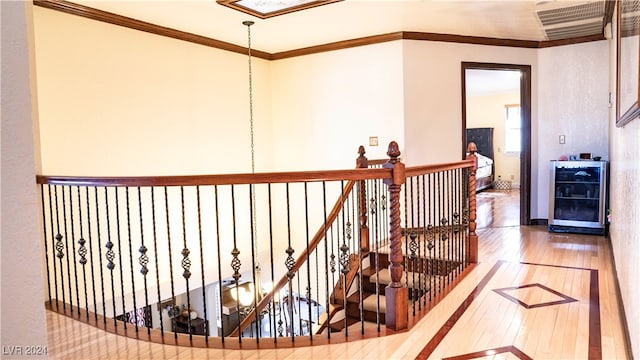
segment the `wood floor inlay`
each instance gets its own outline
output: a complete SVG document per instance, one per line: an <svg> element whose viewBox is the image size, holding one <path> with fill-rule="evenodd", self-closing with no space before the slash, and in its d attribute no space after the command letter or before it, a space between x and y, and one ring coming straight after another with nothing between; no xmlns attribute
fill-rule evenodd
<svg viewBox="0 0 640 360"><path fill-rule="evenodd" d="M444 358L443 360L461 360L474 359L484 357L492 356L505 353L509 353L521 360L534 360L532 358L517 348L513 346L506 346L498 348L486 350L457 356Z"/></svg>
<svg viewBox="0 0 640 360"><path fill-rule="evenodd" d="M492 290L509 300L521 305L527 309L537 308L547 306L558 305L573 302L577 300L560 292L538 283L530 284L513 287ZM561 299L553 301L545 301L531 304L527 302L526 298L513 294L516 290L527 289L530 288L536 288L554 295ZM529 298L537 295L535 294L528 296Z"/></svg>
<svg viewBox="0 0 640 360"><path fill-rule="evenodd" d="M598 279L598 270L530 263L518 263L499 260L461 304L418 355L416 359L440 358L447 359L468 359L487 356L485 349L502 349L509 346L522 350L524 354L539 354L538 357L553 359L568 358L563 353L563 347L552 347L553 340L568 335L571 341L584 346L570 350L577 354L583 354L579 358L602 359ZM462 343L464 348L479 346L479 350L463 355L449 353L457 350L453 342L449 337L458 340L455 345L460 345L460 338L470 339ZM525 301L509 291L536 289L527 295ZM550 283L556 290L549 286L542 285L541 282ZM564 305L566 309L558 308L551 305ZM549 297L560 299L548 302ZM510 306L504 299L517 306ZM488 286L492 288L497 287L492 290L485 290ZM574 328L569 328L568 323L573 324ZM523 282L528 284L516 285Z"/></svg>

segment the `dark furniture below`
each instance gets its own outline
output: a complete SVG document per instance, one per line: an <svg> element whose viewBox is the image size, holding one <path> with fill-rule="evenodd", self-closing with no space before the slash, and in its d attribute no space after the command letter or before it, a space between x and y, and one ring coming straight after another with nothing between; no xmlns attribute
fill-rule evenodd
<svg viewBox="0 0 640 360"><path fill-rule="evenodd" d="M189 329L189 319L183 316L179 316L172 319L172 331L183 333L190 333L194 335L208 335L208 330L207 321L201 318L191 319L191 326ZM188 330L191 329L191 331Z"/></svg>
<svg viewBox="0 0 640 360"><path fill-rule="evenodd" d="M467 144L474 142L477 148L477 152L492 161L480 161L479 158L476 180L476 192L493 186L495 170L495 167L493 161L494 157L493 134L493 128L468 128L466 131L466 138Z"/></svg>

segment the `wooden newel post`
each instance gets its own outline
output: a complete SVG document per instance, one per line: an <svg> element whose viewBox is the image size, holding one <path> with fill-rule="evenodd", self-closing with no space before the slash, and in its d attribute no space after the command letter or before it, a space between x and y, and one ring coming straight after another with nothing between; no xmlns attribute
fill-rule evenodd
<svg viewBox="0 0 640 360"><path fill-rule="evenodd" d="M389 270L391 277L391 283L385 288L386 308L385 320L387 328L394 330L400 330L407 329L408 325L408 288L404 287L401 281L403 270L403 261L401 233L400 200L400 194L401 188L406 179L405 170L405 165L399 161L400 151L397 143L393 140L389 145L387 155L391 158L383 167L392 169L392 179L385 179L385 184L388 185L389 196L390 220L390 239Z"/></svg>
<svg viewBox="0 0 640 360"><path fill-rule="evenodd" d="M360 233L360 245L361 257L370 252L369 241L369 234L367 212L368 209L367 204L366 180L360 180L357 185L358 187L358 201L359 211ZM365 152L365 148L361 145L358 150L359 156L357 159L356 168L368 168L368 159L364 156Z"/></svg>
<svg viewBox="0 0 640 360"><path fill-rule="evenodd" d="M476 221L477 217L476 212L476 182L477 160L476 154L477 150L476 144L473 142L469 142L467 150L468 154L466 159L473 160L473 165L470 171L469 180L469 247L469 261L472 263L478 263L478 237L476 233Z"/></svg>

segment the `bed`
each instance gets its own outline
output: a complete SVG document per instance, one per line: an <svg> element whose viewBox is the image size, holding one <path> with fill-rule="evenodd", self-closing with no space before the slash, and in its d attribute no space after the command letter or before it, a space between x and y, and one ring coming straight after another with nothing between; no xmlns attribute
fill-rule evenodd
<svg viewBox="0 0 640 360"><path fill-rule="evenodd" d="M493 128L468 128L466 132L467 138L467 143L472 142L476 143L477 150L478 166L476 174L476 192L493 187L495 166L494 165L493 136Z"/></svg>

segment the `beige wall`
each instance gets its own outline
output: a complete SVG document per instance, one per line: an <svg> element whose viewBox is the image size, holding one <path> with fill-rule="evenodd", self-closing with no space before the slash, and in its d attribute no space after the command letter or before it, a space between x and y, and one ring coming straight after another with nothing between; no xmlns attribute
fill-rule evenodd
<svg viewBox="0 0 640 360"><path fill-rule="evenodd" d="M273 156L276 169L354 168L359 144L365 146L368 159L387 158L386 152L389 141L396 140L403 148L404 140L402 66L402 41L390 42L323 53L272 62L272 79ZM378 136L378 146L369 146L369 136Z"/></svg>
<svg viewBox="0 0 640 360"><path fill-rule="evenodd" d="M1 198L1 276L0 317L3 358L10 353L13 358L25 357L28 345L33 350L43 350L46 356L47 338L43 305L44 293L43 269L39 267L43 252L40 246L39 199L34 181L37 164L34 147L33 128L38 119L32 119L36 102L32 95L31 79L34 75L32 56L33 34L29 31L32 27L31 2L1 1L0 6L2 29L1 85L2 105L0 188Z"/></svg>
<svg viewBox="0 0 640 360"><path fill-rule="evenodd" d="M538 88L537 84L536 49L529 49L461 44L410 40L404 42L405 135L406 141L405 147L408 155L407 162L413 164L435 163L460 160L462 156L462 107L461 62L481 62L526 65L532 65L532 127L538 126L536 111ZM537 151L534 132L533 157ZM537 169L533 168L532 172L536 175ZM538 191L534 185L532 191Z"/></svg>
<svg viewBox="0 0 640 360"><path fill-rule="evenodd" d="M520 167L519 154L512 153L508 154L504 152L505 136L505 126L506 114L505 105L512 104L519 104L520 100L520 96L519 91L507 94L500 94L471 96L467 95L466 103L467 109L467 128L486 127L494 128L494 152L495 180L499 176L505 180L511 180L512 186L519 187L520 181Z"/></svg>
<svg viewBox="0 0 640 360"><path fill-rule="evenodd" d="M52 175L145 175L250 172L250 149L248 95L248 64L245 56L99 22L39 7L34 7L38 91L42 95L40 103L43 174ZM268 62L254 58L254 108L257 170L271 169L270 147L271 136ZM242 25L236 31L246 31Z"/></svg>

